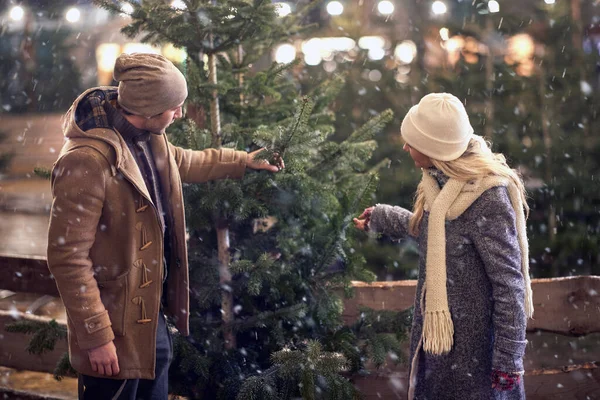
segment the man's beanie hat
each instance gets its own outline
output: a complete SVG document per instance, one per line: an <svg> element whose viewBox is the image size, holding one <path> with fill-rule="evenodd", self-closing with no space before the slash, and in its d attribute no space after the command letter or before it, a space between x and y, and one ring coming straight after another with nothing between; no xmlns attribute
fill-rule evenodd
<svg viewBox="0 0 600 400"><path fill-rule="evenodd" d="M187 85L183 74L165 57L155 54L136 53L132 54L122 54L117 58L114 69L114 79L119 82L118 89L118 102L121 107L132 114L150 117L157 115L181 105L187 97Z"/></svg>
<svg viewBox="0 0 600 400"><path fill-rule="evenodd" d="M433 93L423 97L419 103L411 108L404 119L401 126L401 135L410 146L428 157L442 161L451 161L461 156L467 148L474 131L470 123L466 110L459 99L449 93Z"/></svg>

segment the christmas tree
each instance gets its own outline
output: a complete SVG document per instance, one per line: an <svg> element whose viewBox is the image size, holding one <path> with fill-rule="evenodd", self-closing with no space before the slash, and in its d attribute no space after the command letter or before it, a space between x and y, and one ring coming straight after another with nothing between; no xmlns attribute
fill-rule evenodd
<svg viewBox="0 0 600 400"><path fill-rule="evenodd" d="M302 95L291 71L301 68L297 63L252 67L265 62L274 45L293 39L303 32L302 19L314 4L280 19L271 2L230 0L216 3L190 0L174 7L161 1L132 2L131 23L123 31L132 37L142 33L144 42L169 43L186 50L187 60L182 67L190 85L186 118L171 131L172 142L193 149L227 146L248 151L263 147L263 158L283 157L287 168L278 174L250 173L241 181L223 181L184 187L190 243L191 338L177 338L175 345L175 359L170 374L173 391L197 398L280 398L353 398L359 395L340 373L362 368L369 354L379 363L388 350L399 351L398 342L402 332L385 333L383 326L361 321L351 328L342 327L342 294L351 292L351 280L372 280L374 275L366 269L363 257L354 250L355 231L350 228L352 218L371 202L378 178L367 162L376 146L373 136L393 117L387 110L336 141L331 140L335 115L329 107L343 86L343 79L335 76ZM101 6L118 13L123 11L111 1L100 1Z"/></svg>

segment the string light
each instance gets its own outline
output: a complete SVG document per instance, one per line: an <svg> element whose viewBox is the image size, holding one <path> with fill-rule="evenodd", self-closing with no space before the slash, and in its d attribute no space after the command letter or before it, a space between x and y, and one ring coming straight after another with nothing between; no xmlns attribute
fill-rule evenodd
<svg viewBox="0 0 600 400"><path fill-rule="evenodd" d="M280 2L282 3L275 3L275 8L277 13L279 17L284 17L288 15L292 12L291 7L288 3Z"/></svg>
<svg viewBox="0 0 600 400"><path fill-rule="evenodd" d="M394 11L395 8L393 3L391 1L387 0L383 0L378 3L378 10L380 14L385 15L391 15Z"/></svg>
<svg viewBox="0 0 600 400"><path fill-rule="evenodd" d="M65 15L66 20L71 23L75 23L79 21L81 16L81 13L78 8L73 7L69 9L68 9Z"/></svg>
<svg viewBox="0 0 600 400"><path fill-rule="evenodd" d="M447 8L446 4L441 1L437 0L432 5L432 10L434 14L439 15L445 14L447 12Z"/></svg>
<svg viewBox="0 0 600 400"><path fill-rule="evenodd" d="M20 6L14 6L10 11L10 18L15 21L19 21L23 18L25 13L23 8Z"/></svg>
<svg viewBox="0 0 600 400"><path fill-rule="evenodd" d="M275 62L285 64L292 62L296 57L296 51L294 46L290 44L283 44L278 46L275 52Z"/></svg>
<svg viewBox="0 0 600 400"><path fill-rule="evenodd" d="M335 0L331 1L327 4L326 9L329 14L333 16L337 16L342 14L344 10L344 6L339 1Z"/></svg>
<svg viewBox="0 0 600 400"><path fill-rule="evenodd" d="M444 27L440 29L439 33L442 40L447 41L449 38L449 29Z"/></svg>
<svg viewBox="0 0 600 400"><path fill-rule="evenodd" d="M499 3L495 0L490 0L488 3L488 8L490 13L496 13L500 11L500 7Z"/></svg>

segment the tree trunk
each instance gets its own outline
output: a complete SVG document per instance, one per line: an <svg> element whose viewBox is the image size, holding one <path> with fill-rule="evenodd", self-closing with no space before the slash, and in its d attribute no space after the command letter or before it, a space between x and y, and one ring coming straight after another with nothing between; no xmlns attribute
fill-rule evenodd
<svg viewBox="0 0 600 400"><path fill-rule="evenodd" d="M486 87L485 96L486 94L485 103L485 112L486 118L484 128L484 137L488 140L492 140L493 134L494 110L495 112L493 95L495 75L494 74L494 56L492 46L488 44L488 53L485 65L485 77L486 75L485 83ZM486 31L485 37L490 37L494 29L492 17L488 16L486 20L485 32Z"/></svg>
<svg viewBox="0 0 600 400"><path fill-rule="evenodd" d="M552 145L552 141L550 129L549 113L550 104L546 97L546 72L543 66L539 71L539 88L542 131L545 153L544 178L546 185L550 186L553 180L551 164L552 165L551 155ZM548 227L549 241L553 242L556 236L556 210L552 202L549 202L548 221Z"/></svg>
<svg viewBox="0 0 600 400"><path fill-rule="evenodd" d="M236 347L236 339L231 327L234 318L233 309L233 295L231 287L231 273L229 269L230 257L230 252L229 227L226 221L217 224L217 233L220 283L221 287L221 306L222 318L224 326L223 333L226 349L232 349Z"/></svg>
<svg viewBox="0 0 600 400"><path fill-rule="evenodd" d="M574 48L578 50L582 50L582 32L583 24L581 14L581 4L580 0L570 0L571 17L575 25L575 29L573 30L572 39Z"/></svg>
<svg viewBox="0 0 600 400"><path fill-rule="evenodd" d="M213 89L211 94L210 107L212 146L215 148L220 148L222 144L219 103L218 96L218 89ZM216 62L217 58L215 54L211 54L208 56L209 78L209 83L213 85L217 85L217 71ZM210 41L212 42L212 37Z"/></svg>
<svg viewBox="0 0 600 400"><path fill-rule="evenodd" d="M244 82L244 75L241 71L238 75L238 86L240 89L240 107L242 107L244 102L244 94L242 90L242 89ZM241 68L243 60L243 46L240 44L237 49L237 57L238 67Z"/></svg>
<svg viewBox="0 0 600 400"><path fill-rule="evenodd" d="M27 111L31 113L36 111L37 105L37 97L35 94L35 90L34 75L36 67L36 58L33 28L34 22L34 14L28 9L25 14L25 21L23 34L23 38L20 44L20 57L22 64L21 68L23 73L21 77L23 81L25 90L28 100Z"/></svg>
<svg viewBox="0 0 600 400"><path fill-rule="evenodd" d="M221 289L221 310L224 327L223 334L226 349L232 349L236 347L236 340L230 325L233 320L233 295L231 289L231 283L230 260L229 251L230 247L228 222L223 220L216 220L216 231L218 244L219 274ZM219 103L218 100L218 92L216 88L211 92L210 110L212 142L213 147L219 148L222 144ZM216 55L211 53L208 57L209 75L209 82L213 85L217 84L217 78ZM209 42L213 42L212 36Z"/></svg>

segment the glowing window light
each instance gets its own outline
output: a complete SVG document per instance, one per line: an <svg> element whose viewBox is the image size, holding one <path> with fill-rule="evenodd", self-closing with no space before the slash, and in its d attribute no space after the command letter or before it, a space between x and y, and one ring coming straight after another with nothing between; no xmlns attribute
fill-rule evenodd
<svg viewBox="0 0 600 400"><path fill-rule="evenodd" d="M432 5L432 10L434 14L439 15L444 14L447 12L447 8L446 4L441 1L437 0Z"/></svg>
<svg viewBox="0 0 600 400"><path fill-rule="evenodd" d="M19 21L23 19L25 13L24 9L20 6L14 6L10 11L10 18L15 21Z"/></svg>
<svg viewBox="0 0 600 400"><path fill-rule="evenodd" d="M166 58L175 63L182 63L187 59L187 54L185 50L181 48L177 48L172 44L166 44L162 49L162 53Z"/></svg>
<svg viewBox="0 0 600 400"><path fill-rule="evenodd" d="M385 40L383 37L379 36L364 36L360 38L359 39L358 44L360 48L364 49L379 48L384 48L385 46Z"/></svg>
<svg viewBox="0 0 600 400"><path fill-rule="evenodd" d="M336 0L332 1L331 1L327 4L326 9L329 14L333 16L337 16L342 14L344 10L344 7L342 3Z"/></svg>
<svg viewBox="0 0 600 400"><path fill-rule="evenodd" d="M128 43L124 45L123 49L123 53L131 54L134 53L145 53L160 54L160 49L158 49L148 44L140 43Z"/></svg>
<svg viewBox="0 0 600 400"><path fill-rule="evenodd" d="M98 46L96 50L96 57L99 70L105 72L112 72L114 68L115 61L120 53L121 48L119 44L113 43L103 43Z"/></svg>
<svg viewBox="0 0 600 400"><path fill-rule="evenodd" d="M292 62L296 57L296 51L294 46L290 44L283 44L279 46L275 51L275 55L274 57L276 62L279 63L286 64Z"/></svg>
<svg viewBox="0 0 600 400"><path fill-rule="evenodd" d="M555 0L544 0L546 4L553 5L551 4L555 4Z"/></svg>
<svg viewBox="0 0 600 400"><path fill-rule="evenodd" d="M314 66L319 65L322 61L322 60L321 56L317 53L309 52L311 53L305 53L304 56L304 61L307 65Z"/></svg>
<svg viewBox="0 0 600 400"><path fill-rule="evenodd" d="M355 47L357 43L353 39L345 37L331 37L327 38L322 38L321 40L323 47L330 51L349 51Z"/></svg>
<svg viewBox="0 0 600 400"><path fill-rule="evenodd" d="M385 15L391 15L394 11L395 8L393 3L391 1L387 0L383 0L378 3L378 10L380 14Z"/></svg>
<svg viewBox="0 0 600 400"><path fill-rule="evenodd" d="M369 49L368 54L368 58L371 60L377 61L382 59L385 55L385 50L382 48L378 47L374 47Z"/></svg>

